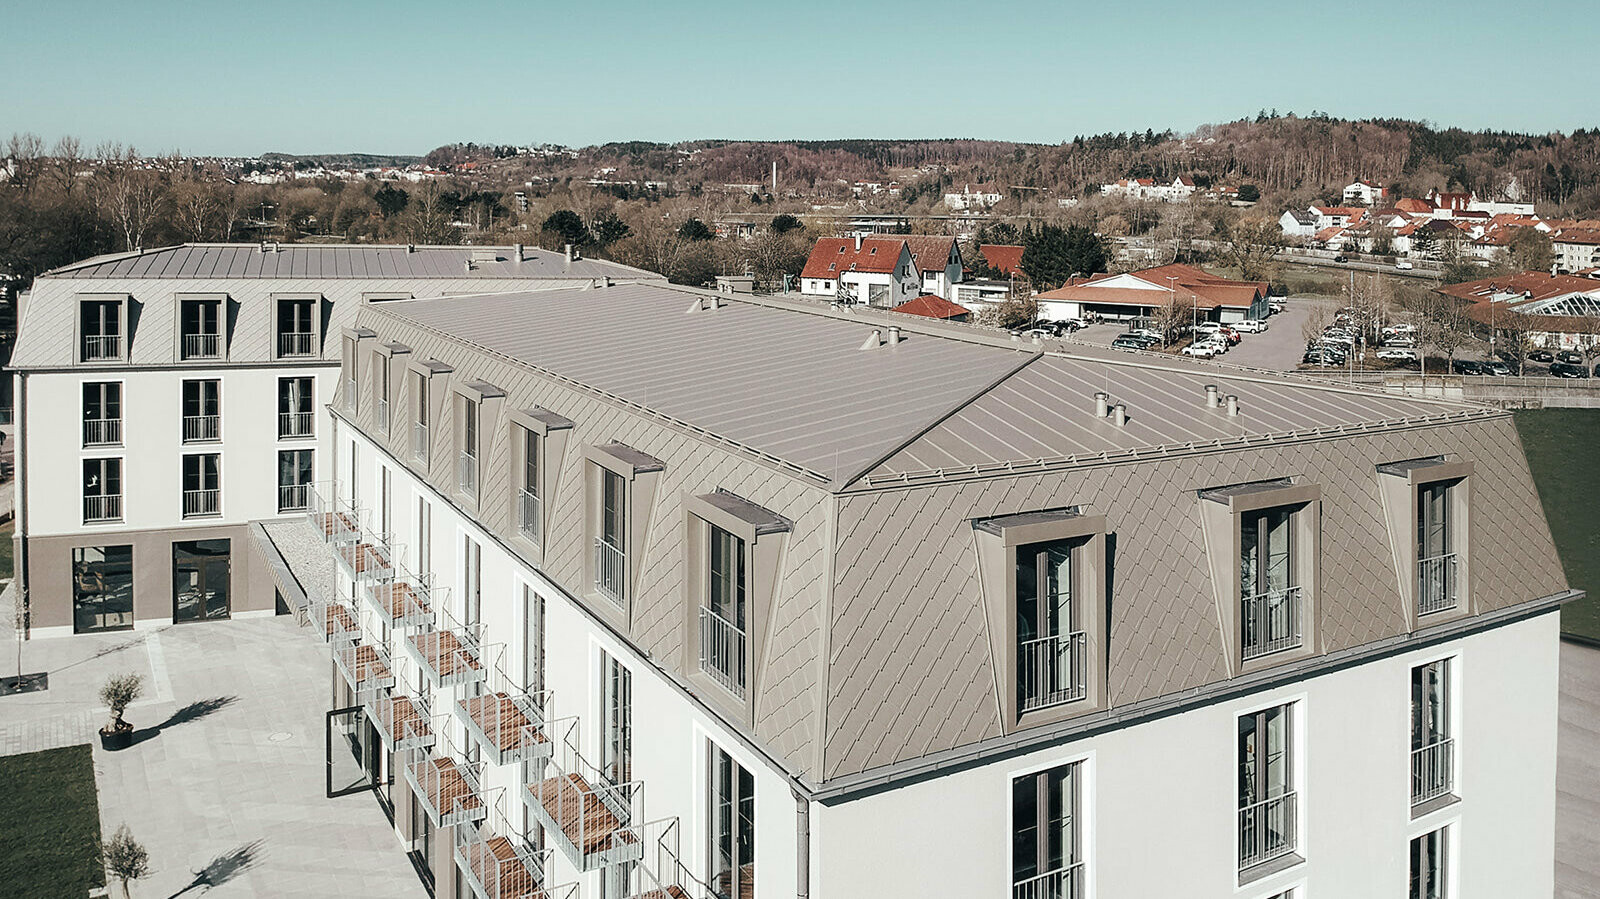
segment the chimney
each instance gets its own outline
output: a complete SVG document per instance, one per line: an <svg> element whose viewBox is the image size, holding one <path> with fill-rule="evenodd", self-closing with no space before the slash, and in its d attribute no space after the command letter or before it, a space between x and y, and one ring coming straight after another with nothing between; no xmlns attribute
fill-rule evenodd
<svg viewBox="0 0 1600 899"><path fill-rule="evenodd" d="M1119 427L1125 426L1127 420L1126 405L1119 402L1113 409L1113 420L1115 425Z"/></svg>
<svg viewBox="0 0 1600 899"><path fill-rule="evenodd" d="M901 339L901 328L897 326L890 326L888 330L888 341L890 345L898 345Z"/></svg>
<svg viewBox="0 0 1600 899"><path fill-rule="evenodd" d="M1206 397L1206 407L1212 409L1218 408L1219 404L1219 390L1217 385L1211 384L1205 385Z"/></svg>
<svg viewBox="0 0 1600 899"><path fill-rule="evenodd" d="M1239 400L1237 395L1227 395L1226 402L1227 415L1231 417L1235 417L1239 415Z"/></svg>
<svg viewBox="0 0 1600 899"><path fill-rule="evenodd" d="M513 261L519 263L524 260L524 245L520 243L513 244Z"/></svg>
<svg viewBox="0 0 1600 899"><path fill-rule="evenodd" d="M858 253L862 248L863 238L858 232L854 237L854 248Z"/></svg>
<svg viewBox="0 0 1600 899"><path fill-rule="evenodd" d="M876 328L871 331L870 337L861 345L860 349L864 350L875 349L881 344L881 330Z"/></svg>
<svg viewBox="0 0 1600 899"><path fill-rule="evenodd" d="M1096 403L1095 412L1097 418L1105 418L1108 413L1109 394L1105 392L1096 392L1094 395Z"/></svg>

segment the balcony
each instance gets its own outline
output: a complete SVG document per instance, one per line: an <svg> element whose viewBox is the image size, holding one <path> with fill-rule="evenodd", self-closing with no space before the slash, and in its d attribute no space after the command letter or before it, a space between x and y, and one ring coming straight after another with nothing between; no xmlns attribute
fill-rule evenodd
<svg viewBox="0 0 1600 899"><path fill-rule="evenodd" d="M477 493L478 470L477 459L475 455L465 452L460 452L457 459L457 480L459 489L463 494L475 497Z"/></svg>
<svg viewBox="0 0 1600 899"><path fill-rule="evenodd" d="M182 359L187 360L221 359L221 335L214 333L183 334L182 343Z"/></svg>
<svg viewBox="0 0 1600 899"><path fill-rule="evenodd" d="M1087 638L1085 632L1070 632L1021 641L1018 646L1018 712L1025 712L1084 699L1087 695Z"/></svg>
<svg viewBox="0 0 1600 899"><path fill-rule="evenodd" d="M624 608L624 577L626 570L626 556L623 551L604 538L596 537L594 547L594 582L598 591L620 608Z"/></svg>
<svg viewBox="0 0 1600 899"><path fill-rule="evenodd" d="M692 875L683 861L680 843L680 825L677 817L647 823L639 829L643 845L642 858L634 870L633 879L625 886L624 895L630 899L717 899L717 894L704 883Z"/></svg>
<svg viewBox="0 0 1600 899"><path fill-rule="evenodd" d="M393 557L397 548L389 544L383 535L366 534L353 542L346 542L335 545L335 557L340 568L353 582L370 584L393 577L395 573Z"/></svg>
<svg viewBox="0 0 1600 899"><path fill-rule="evenodd" d="M182 491L182 518L189 518L215 516L220 514L220 489L195 489Z"/></svg>
<svg viewBox="0 0 1600 899"><path fill-rule="evenodd" d="M447 738L437 735L433 748L412 750L405 767L405 776L412 789L413 798L421 807L435 828L455 826L467 822L484 820L488 809L481 795L480 772L476 766L457 761Z"/></svg>
<svg viewBox="0 0 1600 899"><path fill-rule="evenodd" d="M387 651L381 645L370 643L358 643L351 641L340 641L333 650L334 663L345 679L352 692L363 704L380 691L394 686L395 678Z"/></svg>
<svg viewBox="0 0 1600 899"><path fill-rule="evenodd" d="M742 700L746 697L746 633L709 608L702 606L700 610L700 670L709 676L730 693Z"/></svg>
<svg viewBox="0 0 1600 899"><path fill-rule="evenodd" d="M288 358L313 356L315 352L315 333L310 331L281 331L278 336L278 356Z"/></svg>
<svg viewBox="0 0 1600 899"><path fill-rule="evenodd" d="M122 495L118 494L85 496L83 500L83 514L85 523L104 522L116 522L122 520Z"/></svg>
<svg viewBox="0 0 1600 899"><path fill-rule="evenodd" d="M326 544L339 545L355 541L360 534L360 516L347 500L339 498L339 483L335 481L327 481L314 484L310 496L310 506L308 520L312 528Z"/></svg>
<svg viewBox="0 0 1600 899"><path fill-rule="evenodd" d="M220 415L187 415L182 417L182 443L215 442L220 440Z"/></svg>
<svg viewBox="0 0 1600 899"><path fill-rule="evenodd" d="M123 356L121 335L102 335L92 336L86 335L81 338L81 358L83 362L112 361L120 360Z"/></svg>
<svg viewBox="0 0 1600 899"><path fill-rule="evenodd" d="M421 579L407 576L371 586L370 595L375 614L390 630L431 629L434 621L433 607L437 600L442 606L444 588L432 588Z"/></svg>
<svg viewBox="0 0 1600 899"><path fill-rule="evenodd" d="M1244 659L1248 660L1298 647L1302 644L1301 613L1301 587L1293 586L1284 589L1269 591L1243 598L1241 609L1242 653Z"/></svg>
<svg viewBox="0 0 1600 899"><path fill-rule="evenodd" d="M1297 848L1297 793L1287 792L1282 795L1245 806L1239 810L1239 868L1243 870L1291 853Z"/></svg>
<svg viewBox="0 0 1600 899"><path fill-rule="evenodd" d="M565 719L550 726L557 747L544 769L545 778L528 785L521 795L531 814L544 826L548 835L579 870L589 871L642 858L643 843L635 822L642 820L643 798L642 783L635 781L618 784L608 783L605 774L585 761L578 749L578 719Z"/></svg>
<svg viewBox="0 0 1600 899"><path fill-rule="evenodd" d="M1457 607L1456 553L1447 553L1440 555L1419 559L1417 563L1418 580L1417 611L1420 616L1451 610Z"/></svg>
<svg viewBox="0 0 1600 899"><path fill-rule="evenodd" d="M283 438L300 438L313 436L314 413L307 411L303 412L280 412L278 420L278 437Z"/></svg>
<svg viewBox="0 0 1600 899"><path fill-rule="evenodd" d="M412 634L405 639L404 646L408 654L416 663L431 685L440 689L486 680L486 671L480 659L480 646L475 626L447 626L443 629Z"/></svg>
<svg viewBox="0 0 1600 899"><path fill-rule="evenodd" d="M83 423L83 445L87 447L120 445L122 441L122 420L118 418L99 418L97 419L85 419Z"/></svg>
<svg viewBox="0 0 1600 899"><path fill-rule="evenodd" d="M367 705L369 717L384 743L394 752L404 752L432 746L435 740L434 730L428 719L427 707L422 699L400 694L391 693L375 696Z"/></svg>
<svg viewBox="0 0 1600 899"><path fill-rule="evenodd" d="M1453 793L1454 788L1454 741L1450 738L1445 738L1411 751L1411 800L1413 807Z"/></svg>
<svg viewBox="0 0 1600 899"><path fill-rule="evenodd" d="M308 619L324 640L337 646L355 642L361 635L355 616L345 604L336 599L331 600L323 597L319 594L312 594L306 612Z"/></svg>
<svg viewBox="0 0 1600 899"><path fill-rule="evenodd" d="M1087 895L1085 884L1085 865L1079 862L1029 879L1017 882L1013 886L1012 899L1079 899Z"/></svg>
<svg viewBox="0 0 1600 899"><path fill-rule="evenodd" d="M489 761L496 765L547 758L552 754L553 745L546 730L546 710L551 708L552 698L548 691L528 693L502 681L494 685L496 689L483 695L464 698L457 703L456 714L465 728L469 739L475 742ZM495 680L504 681L503 677L496 671Z"/></svg>
<svg viewBox="0 0 1600 899"><path fill-rule="evenodd" d="M280 485L278 489L278 513L301 513L306 512L310 509L311 484L299 484L297 485Z"/></svg>
<svg viewBox="0 0 1600 899"><path fill-rule="evenodd" d="M548 882L552 872L553 849L536 850L512 829L497 811L492 811L482 822L464 822L454 829L454 847L457 866L476 899L576 899L577 883L554 886Z"/></svg>
<svg viewBox="0 0 1600 899"><path fill-rule="evenodd" d="M525 489L521 489L519 493L519 526L520 532L524 538L535 543L540 543L542 536L542 499Z"/></svg>
<svg viewBox="0 0 1600 899"><path fill-rule="evenodd" d="M429 462L429 451L430 447L429 428L426 423L418 422L413 422L411 445L413 456L419 461L425 463Z"/></svg>

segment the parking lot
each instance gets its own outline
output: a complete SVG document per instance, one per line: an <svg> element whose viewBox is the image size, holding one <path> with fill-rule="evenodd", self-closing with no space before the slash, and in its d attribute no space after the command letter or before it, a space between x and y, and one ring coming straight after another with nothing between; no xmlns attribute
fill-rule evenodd
<svg viewBox="0 0 1600 899"><path fill-rule="evenodd" d="M1263 332L1243 335L1243 340L1217 359L1228 364L1274 370L1295 370L1305 352L1306 339L1303 332L1306 321L1321 307L1330 316L1338 307L1338 298L1314 296L1296 296L1287 298L1283 312L1271 316L1267 321L1268 329ZM1075 333L1070 340L1109 347L1113 339L1127 330L1127 322L1101 322Z"/></svg>

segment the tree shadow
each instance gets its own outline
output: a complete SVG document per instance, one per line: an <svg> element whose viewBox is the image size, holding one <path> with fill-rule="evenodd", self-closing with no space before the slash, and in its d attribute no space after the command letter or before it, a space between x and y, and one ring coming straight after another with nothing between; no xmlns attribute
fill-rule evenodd
<svg viewBox="0 0 1600 899"><path fill-rule="evenodd" d="M263 841L258 839L242 845L212 860L202 869L194 874L194 879L187 885L168 898L175 899L192 890L205 891L228 882L255 864L260 858Z"/></svg>
<svg viewBox="0 0 1600 899"><path fill-rule="evenodd" d="M139 729L134 731L130 745L136 745L154 737L167 728L195 721L208 716L239 701L237 696L222 696L196 700L175 711L164 721L153 726Z"/></svg>

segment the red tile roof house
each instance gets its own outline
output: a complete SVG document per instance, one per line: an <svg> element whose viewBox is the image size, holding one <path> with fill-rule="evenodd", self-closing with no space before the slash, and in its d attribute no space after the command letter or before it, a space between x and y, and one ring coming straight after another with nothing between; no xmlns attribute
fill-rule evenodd
<svg viewBox="0 0 1600 899"><path fill-rule="evenodd" d="M989 267L1008 277L1026 277L1021 268L1020 263L1025 248L1021 246L1009 245L982 245L978 248L980 254Z"/></svg>
<svg viewBox="0 0 1600 899"><path fill-rule="evenodd" d="M1073 284L1039 294L1040 317L1057 320L1086 317L1091 314L1104 318L1127 319L1151 316L1168 303L1174 293L1184 302L1193 299L1201 320L1228 323L1251 318L1264 319L1267 315L1267 282L1235 281L1215 276L1188 265L1172 264L1118 275L1102 275L1080 284Z"/></svg>
<svg viewBox="0 0 1600 899"><path fill-rule="evenodd" d="M962 280L963 262L958 244L954 237L933 235L902 235L896 234L883 237L905 241L912 254L915 265L921 277L921 289L924 294L933 294L948 300L954 297L954 284Z"/></svg>
<svg viewBox="0 0 1600 899"><path fill-rule="evenodd" d="M921 294L921 276L916 270L911 251L903 236L886 238L819 238L801 274L801 295L886 308L892 308Z"/></svg>
<svg viewBox="0 0 1600 899"><path fill-rule="evenodd" d="M1600 284L1592 278L1529 271L1440 287L1435 292L1470 303L1466 312L1471 319L1493 328L1504 327L1508 310L1528 316L1532 322L1530 337L1534 345L1548 348L1573 349L1589 339L1593 320L1600 312Z"/></svg>
<svg viewBox="0 0 1600 899"><path fill-rule="evenodd" d="M893 311L939 320L965 322L970 319L971 311L964 307L936 295L924 295L895 307Z"/></svg>

